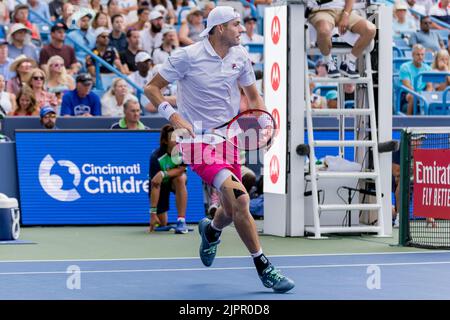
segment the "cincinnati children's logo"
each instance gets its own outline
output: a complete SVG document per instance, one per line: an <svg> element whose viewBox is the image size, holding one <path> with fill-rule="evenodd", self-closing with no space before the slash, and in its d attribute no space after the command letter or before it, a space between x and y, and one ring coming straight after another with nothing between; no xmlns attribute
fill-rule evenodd
<svg viewBox="0 0 450 320"><path fill-rule="evenodd" d="M80 195L76 189L80 183L81 176L79 168L72 162L68 160L59 160L57 163L60 167L66 167L68 171L73 177L71 183L72 187L68 189L63 189L64 181L61 176L56 174L52 174L52 169L56 163L55 161L51 155L47 155L41 162L39 168L39 181L42 187L47 194L53 198L57 200L67 202L74 201L80 198Z"/></svg>
<svg viewBox="0 0 450 320"><path fill-rule="evenodd" d="M116 166L109 164L103 165L99 165L92 163L84 163L78 166L73 162L69 160L61 160L55 161L51 155L46 155L39 165L39 181L42 188L49 196L58 201L67 202L75 201L81 198L84 193L93 195L100 194L132 194L144 192L148 194L148 189L149 183L146 174L142 174L140 164L137 163L124 166Z"/></svg>

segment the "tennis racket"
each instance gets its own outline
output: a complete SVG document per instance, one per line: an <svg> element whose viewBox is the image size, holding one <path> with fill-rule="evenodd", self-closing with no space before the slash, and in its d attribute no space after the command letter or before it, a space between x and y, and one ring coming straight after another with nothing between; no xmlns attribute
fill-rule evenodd
<svg viewBox="0 0 450 320"><path fill-rule="evenodd" d="M255 109L251 109L240 113L226 123L212 129L204 130L194 133L203 135L203 142L214 144L222 142L226 140L231 143L239 149L247 151L258 150L264 148L268 149L273 143L277 128L274 119L271 114L264 110Z"/></svg>

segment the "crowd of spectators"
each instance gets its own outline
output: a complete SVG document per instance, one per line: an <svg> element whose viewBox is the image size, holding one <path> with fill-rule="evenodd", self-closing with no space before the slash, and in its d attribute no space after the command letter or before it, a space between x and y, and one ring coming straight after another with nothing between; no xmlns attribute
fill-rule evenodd
<svg viewBox="0 0 450 320"><path fill-rule="evenodd" d="M199 35L205 28L204 24L209 12L215 7L215 1L155 0L29 0L25 3L11 0L0 2L0 19L3 23L0 32L0 41L1 111L4 116L25 115L38 115L42 108L51 107L59 116L124 116L124 105L130 99L136 100L144 114L156 114L157 110L136 88L143 89L156 73L160 64L164 63L175 50L201 40ZM250 8L242 6L241 15L248 32L243 38L243 43L263 43L263 37L255 31L256 19L250 16ZM171 84L163 90L168 102L176 107L176 84ZM35 101L31 109L15 102L20 95ZM111 71L111 67L127 77L129 81L121 80ZM262 55L252 56L254 63L262 63ZM100 64L95 55L108 63L110 67ZM272 1L260 1L256 4L268 4Z"/></svg>

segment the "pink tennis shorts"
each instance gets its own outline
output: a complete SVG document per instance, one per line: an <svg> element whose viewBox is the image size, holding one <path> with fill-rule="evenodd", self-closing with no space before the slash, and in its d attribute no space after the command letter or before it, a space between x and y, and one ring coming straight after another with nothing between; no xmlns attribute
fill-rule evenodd
<svg viewBox="0 0 450 320"><path fill-rule="evenodd" d="M240 163L239 150L229 142L225 142L214 145L199 142L197 143L180 143L184 163L189 165L194 172L199 175L204 182L212 186L216 174L223 169L229 169L241 182L241 167Z"/></svg>

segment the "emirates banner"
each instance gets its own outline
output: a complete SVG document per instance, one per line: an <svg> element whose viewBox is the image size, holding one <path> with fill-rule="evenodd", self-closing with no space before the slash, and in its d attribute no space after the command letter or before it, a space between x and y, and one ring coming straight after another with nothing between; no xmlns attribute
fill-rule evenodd
<svg viewBox="0 0 450 320"><path fill-rule="evenodd" d="M414 167L413 194L414 216L435 218L450 219L450 150L446 149L418 149L414 151Z"/></svg>

